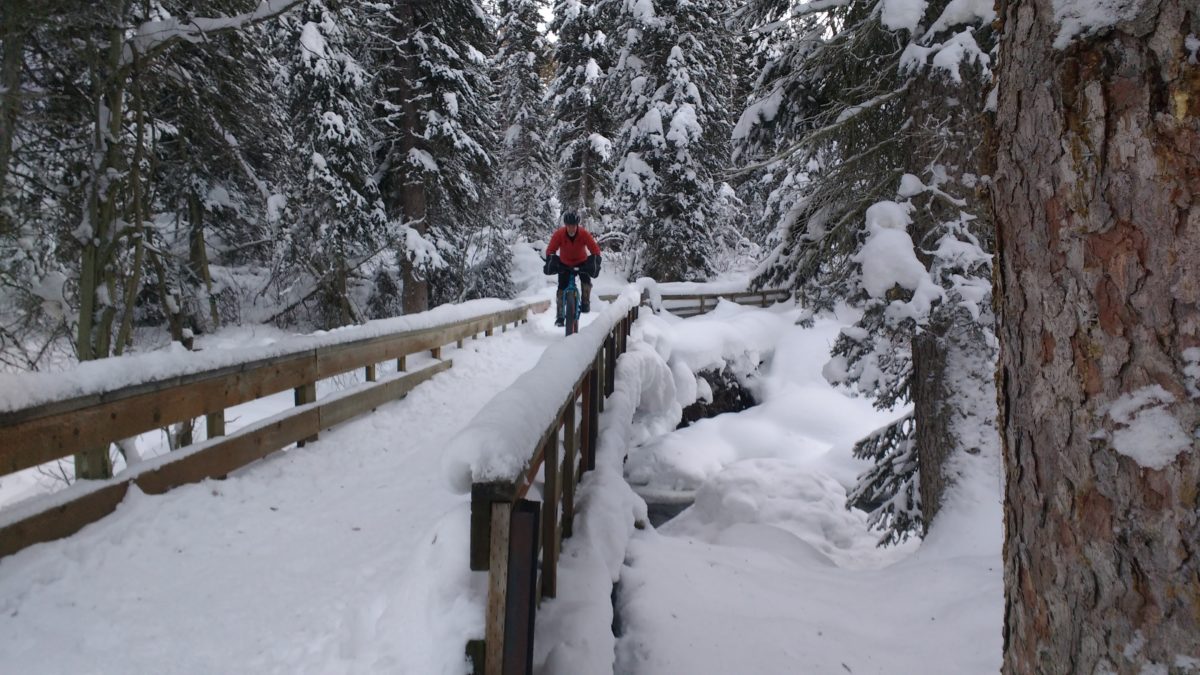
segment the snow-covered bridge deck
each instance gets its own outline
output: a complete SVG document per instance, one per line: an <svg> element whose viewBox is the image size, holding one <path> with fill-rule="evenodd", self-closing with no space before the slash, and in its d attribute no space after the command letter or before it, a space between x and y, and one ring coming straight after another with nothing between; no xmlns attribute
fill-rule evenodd
<svg viewBox="0 0 1200 675"><path fill-rule="evenodd" d="M562 337L547 313L515 330L444 351L455 366L373 414L323 433L317 441L269 457L223 480L184 486L160 496L130 495L112 515L69 538L33 547L0 561L0 647L6 672L246 673L441 672L437 665L461 652L463 630L483 622L473 606L459 616L426 616L422 612L448 605L425 600L440 593L465 593L472 585L465 534L455 541L430 541L439 520L468 506L468 497L447 491L441 474L442 450L487 401L534 365L546 346ZM447 569L459 586L448 586Z"/></svg>
<svg viewBox="0 0 1200 675"><path fill-rule="evenodd" d="M840 323L821 319L812 330L793 326L798 309L758 310L722 303L714 313L685 321L656 316L639 322L601 421L597 466L580 487L575 536L563 543L558 596L538 609L534 671L545 675L597 673L986 672L999 661L1000 586L995 487L968 480L955 513L917 554L879 570L894 554L878 553L860 515L844 511L842 485L862 466L847 455L845 444L891 416L830 389L818 372ZM487 575L469 571L470 496L455 484L478 468L455 440L471 419L563 340L548 313L517 329L444 352L455 365L374 414L324 432L318 441L271 456L222 480L186 486L156 497L132 493L115 513L74 536L0 558L0 671L27 673L461 673L467 671L463 640L483 635ZM680 402L697 397L695 371L738 360L762 365L761 406L673 432ZM697 506L665 528L646 530L645 507L625 479L653 488L696 490ZM617 582L618 633L613 635L612 583Z"/></svg>

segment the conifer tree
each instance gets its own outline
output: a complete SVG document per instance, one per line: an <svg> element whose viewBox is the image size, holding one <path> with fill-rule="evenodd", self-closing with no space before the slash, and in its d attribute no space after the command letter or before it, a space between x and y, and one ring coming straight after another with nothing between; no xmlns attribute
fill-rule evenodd
<svg viewBox="0 0 1200 675"><path fill-rule="evenodd" d="M296 223L285 233L283 257L306 272L321 292L325 325L334 326L362 320L362 314L350 299L348 286L352 270L377 252L387 240L386 223L374 178L371 80L357 53L364 37L356 32L363 22L354 5L336 0L307 0L290 21L289 105L299 173L292 200Z"/></svg>
<svg viewBox="0 0 1200 675"><path fill-rule="evenodd" d="M504 229L512 235L518 235L528 240L541 240L548 236L555 223L553 183L554 173L549 134L550 121L544 101L546 91L541 78L547 66L548 44L538 28L543 1L539 0L500 0L499 49L495 59L500 128L496 186Z"/></svg>
<svg viewBox="0 0 1200 675"><path fill-rule="evenodd" d="M608 213L608 200L611 194L612 143L613 121L608 89L604 84L612 64L612 46L608 31L612 29L613 3L602 0L557 0L551 30L559 36L554 51L555 74L547 93L554 115L552 138L560 179L558 195L563 210L574 210L590 222L588 228L601 230Z"/></svg>
<svg viewBox="0 0 1200 675"><path fill-rule="evenodd" d="M619 157L615 171L616 194L638 257L637 271L664 281L705 279L712 271L718 183L715 178L728 159L729 125L723 105L729 101L725 42L729 39L721 19L727 8L724 2L713 0L702 2L668 0L625 4L620 8L616 34L622 37L611 85L620 112Z"/></svg>
<svg viewBox="0 0 1200 675"><path fill-rule="evenodd" d="M464 297L472 249L498 216L488 199L496 145L494 126L496 115L493 85L489 76L489 56L493 51L494 29L490 15L474 0L451 0L437 3L402 2L383 11L376 22L379 51L375 54L383 82L377 124L383 139L381 176L384 200L391 218L401 223L400 254L405 312L423 311L432 305Z"/></svg>
<svg viewBox="0 0 1200 675"><path fill-rule="evenodd" d="M997 447L990 372L995 356L990 296L991 221L982 197L984 90L989 79L990 17L949 9L945 0L928 4L921 15L894 12L895 6L870 0L833 7L813 5L791 16L788 4L768 0L751 4L741 15L762 27L764 62L752 101L735 130L740 161L770 187L765 218L775 225L772 252L755 282L761 286L788 284L815 310L846 300L863 308L863 318L840 336L825 376L874 398L880 409L912 401L915 411L858 443L854 453L877 463L851 494L851 504L864 508L884 531L883 543L899 541L928 527L952 478L949 466L965 453L992 455Z"/></svg>

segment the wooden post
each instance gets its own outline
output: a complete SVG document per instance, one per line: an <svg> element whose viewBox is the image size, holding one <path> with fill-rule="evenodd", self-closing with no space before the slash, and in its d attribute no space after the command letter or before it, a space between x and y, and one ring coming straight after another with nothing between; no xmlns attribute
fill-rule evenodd
<svg viewBox="0 0 1200 675"><path fill-rule="evenodd" d="M485 330L485 336L490 338L493 334L493 329L494 328L490 327Z"/></svg>
<svg viewBox="0 0 1200 675"><path fill-rule="evenodd" d="M561 491L558 436L557 431L548 438L544 448L543 463L544 481L542 511L542 572L541 597L556 598L557 584L557 566L559 549L558 534L558 508Z"/></svg>
<svg viewBox="0 0 1200 675"><path fill-rule="evenodd" d="M439 346L430 350L431 356L435 359L441 359L441 347Z"/></svg>
<svg viewBox="0 0 1200 675"><path fill-rule="evenodd" d="M407 370L406 365L406 355L403 355L397 358L397 372L404 372Z"/></svg>
<svg viewBox="0 0 1200 675"><path fill-rule="evenodd" d="M488 570L492 531L491 524L492 505L499 502L512 502L515 498L515 487L512 483L503 482L473 483L471 493L470 570L475 571Z"/></svg>
<svg viewBox="0 0 1200 675"><path fill-rule="evenodd" d="M377 364L370 364L365 367L365 376L367 382L373 382L377 381Z"/></svg>
<svg viewBox="0 0 1200 675"><path fill-rule="evenodd" d="M301 406L316 401L316 384L313 382L301 386L294 389L294 401L296 406ZM319 435L315 434L312 436L297 442L297 447L303 447L306 442L316 441Z"/></svg>
<svg viewBox="0 0 1200 675"><path fill-rule="evenodd" d="M596 364L589 376L589 403L584 412L588 422L586 441L587 446L586 465L587 470L594 470L597 450L599 415L602 409L603 400L601 394L601 375Z"/></svg>
<svg viewBox="0 0 1200 675"><path fill-rule="evenodd" d="M510 520L513 505L509 501L490 504L490 529L492 533L489 546L488 585L487 605L485 623L485 640L486 644L485 667L485 675L503 675L504 646L505 638L505 617L507 604Z"/></svg>
<svg viewBox="0 0 1200 675"><path fill-rule="evenodd" d="M702 314L705 313L705 298L702 294L699 298L699 309L698 314Z"/></svg>
<svg viewBox="0 0 1200 675"><path fill-rule="evenodd" d="M577 476L577 455L576 400L579 392L572 392L571 401L565 411L563 428L564 432L564 456L562 476L563 496L562 530L564 537L570 537L573 532L573 520L575 509L574 501Z"/></svg>
<svg viewBox="0 0 1200 675"><path fill-rule="evenodd" d="M595 371L597 375L597 382L595 383L596 399L594 404L599 412L603 412L605 407L605 403L606 375L605 373L607 362L606 354L608 343L606 339L598 355L597 353Z"/></svg>
<svg viewBox="0 0 1200 675"><path fill-rule="evenodd" d="M607 362L605 368L605 387L604 396L611 396L615 389L615 367L617 354L616 353L616 340L614 335L610 334L606 341L605 349Z"/></svg>
<svg viewBox="0 0 1200 675"><path fill-rule="evenodd" d="M765 307L764 308L768 306L768 296L765 290L762 294L762 307Z"/></svg>
<svg viewBox="0 0 1200 675"><path fill-rule="evenodd" d="M225 410L212 413L206 415L206 436L210 439L222 436L226 434L225 423Z"/></svg>
<svg viewBox="0 0 1200 675"><path fill-rule="evenodd" d="M592 383L596 372L590 371L585 376L581 386L581 417L580 421L581 433L580 447L581 461L584 470L588 469L588 459L591 454L591 433L592 419L591 410L593 406L593 396Z"/></svg>
<svg viewBox="0 0 1200 675"><path fill-rule="evenodd" d="M462 349L464 345L464 341L463 339L459 339L456 344L458 349Z"/></svg>

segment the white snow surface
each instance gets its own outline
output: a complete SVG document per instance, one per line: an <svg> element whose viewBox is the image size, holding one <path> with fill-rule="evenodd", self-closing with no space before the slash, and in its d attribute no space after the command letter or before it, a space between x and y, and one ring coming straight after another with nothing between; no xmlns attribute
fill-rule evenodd
<svg viewBox="0 0 1200 675"><path fill-rule="evenodd" d="M927 4L926 0L882 0L881 21L888 28L892 30L907 30L911 32L915 31L924 13Z"/></svg>
<svg viewBox="0 0 1200 675"><path fill-rule="evenodd" d="M987 25L994 21L996 17L994 2L990 0L951 0L938 18L930 27L926 34L927 39L942 30L960 25L973 24Z"/></svg>
<svg viewBox="0 0 1200 675"><path fill-rule="evenodd" d="M867 208L866 219L869 235L861 250L853 259L862 265L862 285L872 298L883 298L894 286L898 285L913 292L913 298L904 309L906 314L919 320L926 315L933 302L944 295L941 288L934 282L925 266L917 259L912 239L905 229L910 222L907 206L884 200ZM893 306L906 304L895 301Z"/></svg>
<svg viewBox="0 0 1200 675"><path fill-rule="evenodd" d="M1141 9L1146 0L1053 0L1054 18L1060 23L1060 29L1053 46L1058 49L1064 48L1079 35L1086 35L1114 25L1119 22L1132 19Z"/></svg>
<svg viewBox="0 0 1200 675"><path fill-rule="evenodd" d="M444 452L443 474L449 488L455 492L468 493L472 483L499 480L515 480L525 468L542 435L614 326L631 308L639 303L642 290L654 283L647 278L625 289L617 299L577 333L549 347L539 361L537 367L521 375L514 384L495 398L449 443Z"/></svg>
<svg viewBox="0 0 1200 675"><path fill-rule="evenodd" d="M845 489L866 464L849 456L850 443L895 415L831 388L819 374L846 316L818 316L812 329L794 325L803 310L788 303L761 310L723 302L711 314L684 320L642 308L601 419L597 467L579 485L574 536L563 542L557 598L540 603L534 657L538 675L788 673L912 673L980 675L999 671L1003 608L999 469L995 451L956 458L954 485L924 544L877 550L862 513L844 509ZM322 433L319 441L273 455L230 476L151 497L134 491L115 513L75 535L0 559L0 671L19 673L392 673L430 675L466 673L465 641L482 635L487 575L469 571L469 499L438 478L448 468L453 483L493 465L479 454L480 428L489 428L510 445L542 430L541 415L577 365L569 351L585 352L641 289L663 293L641 280L610 307L595 297L582 334L565 339L548 312L515 330L444 351L455 366L373 414ZM761 405L674 431L683 403L700 395L694 370L724 364L746 374ZM697 503L657 531L649 525L646 505L625 479L650 454L659 458L644 484L694 493ZM490 411L516 411L508 422L527 431L486 426ZM543 294L546 282L530 272L525 289ZM524 244L518 267L532 266L536 251ZM614 581L621 634L612 634ZM513 397L532 399L518 411Z"/></svg>
<svg viewBox="0 0 1200 675"><path fill-rule="evenodd" d="M1122 395L1109 406L1108 415L1119 427L1112 432L1111 439L1114 450L1132 459L1144 468L1160 470L1172 463L1179 454L1193 448L1195 442L1167 407L1175 401L1175 397L1159 385L1151 385Z"/></svg>

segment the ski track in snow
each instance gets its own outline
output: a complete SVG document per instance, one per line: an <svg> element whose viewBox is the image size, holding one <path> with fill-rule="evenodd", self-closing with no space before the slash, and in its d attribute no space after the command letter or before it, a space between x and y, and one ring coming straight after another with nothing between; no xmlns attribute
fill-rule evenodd
<svg viewBox="0 0 1200 675"><path fill-rule="evenodd" d="M0 561L0 671L18 673L72 672L153 673L321 673L393 670L398 663L368 652L388 642L396 655L405 652L404 634L378 635L376 624L388 609L412 559L443 516L469 500L446 490L439 479L440 449L489 399L535 363L544 348L559 336L545 313L519 329L445 352L455 367L373 414L322 433L319 441L273 455L223 480L185 486L159 497L132 493L117 512L70 538L37 546Z"/></svg>

